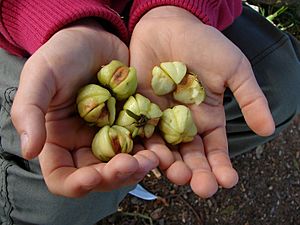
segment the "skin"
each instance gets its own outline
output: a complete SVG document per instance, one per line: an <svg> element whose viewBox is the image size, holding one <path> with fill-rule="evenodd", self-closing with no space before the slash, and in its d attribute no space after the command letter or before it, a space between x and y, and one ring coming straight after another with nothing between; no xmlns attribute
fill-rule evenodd
<svg viewBox="0 0 300 225"><path fill-rule="evenodd" d="M143 16L134 29L131 39L130 48L130 64L136 68L139 78L138 91L157 103L163 109L174 106L176 104L170 95L161 97L155 95L151 88L151 71L153 67L161 62L172 61L181 61L187 64L189 70L197 74L199 79L205 88L207 96L205 101L198 106L190 105L197 128L198 133L193 142L182 144L177 149L168 149L158 134L149 140L145 140L145 147L155 152L160 157L160 167L165 173L171 182L178 184L189 184L194 192L202 198L210 197L218 190L218 186L229 188L233 187L238 181L238 175L231 163L228 152L228 147L225 127L226 123L223 102L223 95L226 87L230 88L238 102L248 126L258 135L265 136L271 135L274 131L274 123L266 99L257 83L249 62L243 53L229 40L220 32L214 28L206 25L186 10L171 6L161 6L153 9Z"/></svg>
<svg viewBox="0 0 300 225"><path fill-rule="evenodd" d="M144 142L144 146L135 145L135 155L119 154L107 163L102 163L91 154L90 146L95 130L85 125L76 113L75 100L78 89L93 80L101 65L108 64L113 58L125 62L129 62L129 52L127 47L115 36L103 30L98 23L91 20L81 21L57 32L39 49L27 61L21 74L19 86L12 108L12 120L21 138L23 158L30 159L38 156L45 181L50 191L55 194L70 197L79 197L93 191L107 191L139 182L149 171L159 165L171 182L178 184L189 184L195 193L201 197L209 197L217 191L218 185L228 188L234 186L238 180L237 173L232 167L228 154L225 126L225 117L222 102L224 90L227 86L232 90L239 103L248 125L259 135L270 135L274 130L274 124L265 98L255 80L249 63L240 50L215 29L205 25L187 11L174 7L157 7L145 14L133 31L130 47L130 65L136 67L139 78L139 92L150 98L164 109L175 104L171 97L158 97L153 94L150 84L152 66L164 61L183 61L193 72L197 73L207 92L207 99L199 106L190 106L198 129L198 135L193 142L169 149L161 138L157 134Z"/></svg>
<svg viewBox="0 0 300 225"><path fill-rule="evenodd" d="M140 150L134 155L120 154L107 163L102 163L93 156L90 148L93 136L97 130L86 125L76 111L75 99L79 88L95 79L96 74L102 65L107 64L113 59L117 59L125 63L128 62L128 48L117 37L101 28L99 24L91 20L84 20L59 31L55 34L39 49L28 59L21 74L19 86L12 108L12 120L21 137L22 152L25 159L31 159L38 156L45 181L50 191L55 194L70 197L77 197L82 196L92 191L108 191L139 182L149 171L157 166L159 162L156 154L137 145L136 149Z"/></svg>

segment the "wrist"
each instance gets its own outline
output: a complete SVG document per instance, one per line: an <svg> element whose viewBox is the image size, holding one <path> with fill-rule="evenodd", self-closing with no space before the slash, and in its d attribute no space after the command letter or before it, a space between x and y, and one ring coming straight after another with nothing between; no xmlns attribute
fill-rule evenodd
<svg viewBox="0 0 300 225"><path fill-rule="evenodd" d="M82 27L98 29L100 28L103 29L102 24L101 26L101 22L95 18L91 17L90 18L86 18L80 19L69 24L64 28L63 29Z"/></svg>
<svg viewBox="0 0 300 225"><path fill-rule="evenodd" d="M157 22L154 20L158 20L158 22L163 21L173 21L180 22L180 21L185 23L187 22L191 22L201 24L203 24L202 21L195 16L190 12L183 8L175 6L161 6L154 8L147 12L141 19L143 21L147 20Z"/></svg>
<svg viewBox="0 0 300 225"><path fill-rule="evenodd" d="M96 18L87 18L85 19L81 19L74 22L53 34L50 39L37 50L37 53L41 51L45 52L44 56L48 58L48 61L56 60L62 56L71 59L77 63L81 64L84 68L92 74L96 73L102 65L109 63L113 59L119 59L127 63L128 59L128 53L126 45L115 35L105 30ZM79 57L82 59L78 61ZM59 64L58 62L53 64Z"/></svg>

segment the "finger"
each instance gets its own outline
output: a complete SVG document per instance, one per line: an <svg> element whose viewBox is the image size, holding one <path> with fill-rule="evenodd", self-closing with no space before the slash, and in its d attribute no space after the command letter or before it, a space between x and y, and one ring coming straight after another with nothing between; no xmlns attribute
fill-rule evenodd
<svg viewBox="0 0 300 225"><path fill-rule="evenodd" d="M204 147L201 138L197 135L192 142L181 144L180 149L181 155L184 161L191 170L192 172L192 177L190 183L191 187L195 194L203 198L211 197L218 189L218 185L215 177L211 170L210 166L206 158L204 151Z"/></svg>
<svg viewBox="0 0 300 225"><path fill-rule="evenodd" d="M150 138L145 140L144 143L145 148L155 153L159 159L159 167L161 170L165 170L173 164L175 160L173 155L169 148L166 145L164 141L161 137L156 134L155 134Z"/></svg>
<svg viewBox="0 0 300 225"><path fill-rule="evenodd" d="M108 191L122 187L131 185L136 184L145 177L147 173L158 166L159 161L156 155L152 152L148 150L140 150L133 156L126 154L121 154L117 155L106 164L97 165L96 167L99 172L103 175L103 179L100 187L96 189L99 191ZM117 163L121 164L122 162L123 166L117 168L113 165ZM128 163L130 161L136 163L132 169L132 164ZM124 166L126 160L127 165ZM141 147L137 147L141 149Z"/></svg>
<svg viewBox="0 0 300 225"><path fill-rule="evenodd" d="M132 152L134 154L135 154L143 150L145 150L145 147L141 144L138 142L134 142L134 146Z"/></svg>
<svg viewBox="0 0 300 225"><path fill-rule="evenodd" d="M79 149L73 152L72 151L73 156L74 164L76 168L79 168L88 166L100 163L100 160L96 158L93 154L91 149L89 148L91 147L83 147Z"/></svg>
<svg viewBox="0 0 300 225"><path fill-rule="evenodd" d="M254 75L250 64L246 58L244 57L237 71L228 82L228 85L238 102L247 123L251 129L259 135L264 136L270 135L274 132L275 128L274 122L269 108L267 100L264 95L257 82Z"/></svg>
<svg viewBox="0 0 300 225"><path fill-rule="evenodd" d="M147 150L139 150L141 151L137 152L134 156L137 160L139 164L139 168L134 175L132 179L133 179L133 182L131 183L135 183L143 179L148 173L159 165L159 160L155 153L151 151Z"/></svg>
<svg viewBox="0 0 300 225"><path fill-rule="evenodd" d="M145 147L140 144L136 144L135 143L133 153L134 151L134 156L139 162L140 167L138 171L136 171L135 178L136 176L138 181L139 180L144 177L142 174L146 175L149 171L155 168L159 165L159 159L157 155L153 152L149 150L146 150Z"/></svg>
<svg viewBox="0 0 300 225"><path fill-rule="evenodd" d="M105 164L98 164L93 167L100 173L102 177L102 181L100 186L97 189L97 191L110 191L121 187L130 180L133 175L139 170L139 163L137 159L130 155L125 153L120 153L113 157L110 161Z"/></svg>
<svg viewBox="0 0 300 225"><path fill-rule="evenodd" d="M175 157L175 162L170 165L165 171L165 174L169 180L173 183L177 185L182 185L187 184L190 180L192 176L192 172L190 169L182 159L179 152L177 151L173 151L174 159Z"/></svg>
<svg viewBox="0 0 300 225"><path fill-rule="evenodd" d="M77 169L73 163L72 155L62 147L47 143L39 156L40 163L44 178L48 188L52 193L68 197L78 197L82 196L91 191L101 183L102 179L101 175L95 168L91 167L84 167Z"/></svg>
<svg viewBox="0 0 300 225"><path fill-rule="evenodd" d="M78 116L73 116L65 118L65 114L61 117L51 118L51 113L47 113L46 118L47 118L46 127L48 133L47 142L58 145L64 148L66 150L71 149L70 152L72 155L75 167L79 168L91 165L100 163L100 160L96 158L92 152L91 148L91 144L93 140L95 134L97 130L95 127L86 126L82 120ZM64 119L57 119L63 117Z"/></svg>
<svg viewBox="0 0 300 225"><path fill-rule="evenodd" d="M223 106L215 107L208 106L206 107L201 107L193 106L191 107L195 120L196 126L198 127L198 131L202 137L206 156L212 171L216 177L218 184L226 188L230 188L236 184L238 180L238 176L236 171L232 167L230 159L228 153L228 146L226 133L225 126L225 115ZM214 119L207 119L212 118Z"/></svg>
<svg viewBox="0 0 300 225"><path fill-rule="evenodd" d="M208 161L211 169L215 176L219 185L225 188L230 188L237 184L238 180L238 175L236 171L232 166L228 152L228 147L226 135L225 127L221 126L207 133L202 137L206 155Z"/></svg>
<svg viewBox="0 0 300 225"><path fill-rule="evenodd" d="M54 89L55 85L51 77L50 71L43 66L45 62L31 60L38 66L34 67L26 63L21 74L19 86L13 104L11 114L13 123L21 138L21 143L22 153L25 158L30 159L38 155L44 145L46 136L45 121L45 115L47 111L48 105L54 93Z"/></svg>
<svg viewBox="0 0 300 225"><path fill-rule="evenodd" d="M207 131L209 131L219 126L225 126L225 118L224 109L223 105L216 105L212 106L202 102L200 106L195 105L191 105L190 107L193 117L193 119L197 128L198 133L201 134Z"/></svg>

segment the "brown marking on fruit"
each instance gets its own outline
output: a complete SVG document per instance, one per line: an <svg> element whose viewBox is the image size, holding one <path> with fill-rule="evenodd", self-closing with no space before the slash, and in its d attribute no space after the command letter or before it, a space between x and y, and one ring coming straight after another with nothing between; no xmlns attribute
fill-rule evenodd
<svg viewBox="0 0 300 225"><path fill-rule="evenodd" d="M129 73L129 68L124 66L119 68L118 68L113 75L112 78L111 82L116 86L122 82L122 81L126 79Z"/></svg>
<svg viewBox="0 0 300 225"><path fill-rule="evenodd" d="M183 89L185 90L186 89L190 86L191 86L193 82L195 79L195 77L193 75L187 74L179 84L177 85L176 92L181 91Z"/></svg>
<svg viewBox="0 0 300 225"><path fill-rule="evenodd" d="M115 137L111 137L111 142L113 149L115 153L116 154L122 153L121 152L122 148L121 147L119 140L117 136L113 136Z"/></svg>
<svg viewBox="0 0 300 225"><path fill-rule="evenodd" d="M160 119L161 118L152 118L148 120L147 123L148 124L156 126L158 123Z"/></svg>
<svg viewBox="0 0 300 225"><path fill-rule="evenodd" d="M87 103L89 104L85 104L84 107L84 112L90 112L91 111L98 106L98 103L95 101L91 101L89 102Z"/></svg>
<svg viewBox="0 0 300 225"><path fill-rule="evenodd" d="M145 136L145 134L144 129L139 129L139 131L138 135L142 138L146 137Z"/></svg>
<svg viewBox="0 0 300 225"><path fill-rule="evenodd" d="M100 115L99 113L98 119L100 120L104 118L108 117L109 113L107 106L105 105L102 109Z"/></svg>

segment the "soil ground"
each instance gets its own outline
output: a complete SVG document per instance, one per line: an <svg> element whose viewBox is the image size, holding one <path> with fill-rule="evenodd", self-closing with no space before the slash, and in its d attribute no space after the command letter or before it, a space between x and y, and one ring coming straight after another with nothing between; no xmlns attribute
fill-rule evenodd
<svg viewBox="0 0 300 225"><path fill-rule="evenodd" d="M152 172L143 180L142 185L147 189L159 196L159 199L154 201L145 201L129 195L122 202L118 212L98 223L98 225L148 225L152 224L157 225L219 225L217 224L252 225L268 224L277 225L300 225L300 117L299 115L290 126L275 139L251 152L244 154L233 159L233 164L239 173L240 181L233 189L221 189L212 197L208 199L201 199L196 196L188 186L178 186L170 184L165 178L157 179Z"/></svg>

